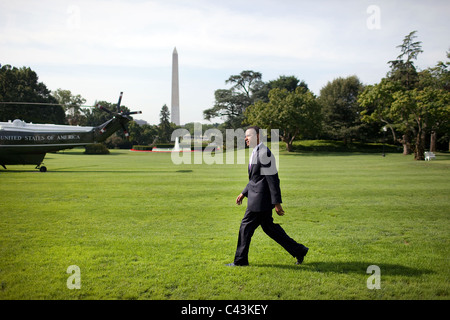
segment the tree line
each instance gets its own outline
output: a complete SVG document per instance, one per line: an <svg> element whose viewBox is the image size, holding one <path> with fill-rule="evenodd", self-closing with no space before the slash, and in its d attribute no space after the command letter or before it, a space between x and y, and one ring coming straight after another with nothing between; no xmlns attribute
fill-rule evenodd
<svg viewBox="0 0 450 320"><path fill-rule="evenodd" d="M415 159L422 160L427 146L431 150L450 150L450 83L449 62L439 62L433 67L419 71L414 64L422 50L421 42L416 40L418 32L414 31L407 35L399 46L400 52L396 59L388 62L390 69L378 84L364 85L356 75L336 78L325 85L317 96L310 91L306 82L294 76L281 76L274 80L263 82L261 72L246 70L231 76L224 82L232 87L225 89L219 89L214 92L215 102L213 106L203 111L204 119L211 121L210 125L203 125L203 129L216 128L222 130L242 128L251 125L257 125L268 130L278 129L279 139L286 144L286 150L293 151L293 142L298 139L340 140L346 144L353 142L380 142L387 134L388 142L403 145L403 154L414 153ZM95 126L108 120L108 114L96 108L84 106L85 99L62 88L52 92L39 80L37 74L28 67L17 68L5 65L0 67L0 121L19 119L29 122ZM159 125L139 124L133 121L128 124L130 140L126 140L122 132L118 132L107 140L107 147L130 148L133 144L146 145L171 142L171 132L180 127L170 122L169 108L165 104L160 110L160 121ZM100 105L115 110L115 104L105 101L95 101ZM188 123L182 126L194 134L194 123ZM211 123L217 118L222 119L223 123ZM122 110L130 111L125 105Z"/></svg>
<svg viewBox="0 0 450 320"><path fill-rule="evenodd" d="M416 30L407 35L399 46L400 53L396 59L388 62L390 69L386 76L378 83L373 85L363 85L356 75L343 78L338 78L326 84L320 91L319 96L315 96L308 88L307 84L293 76L282 76L264 84L261 73L249 70L244 71L229 78L225 83L233 85L230 89L220 89L215 91L215 105L204 111L204 118L208 120L219 117L225 120L223 127L236 128L248 125L257 125L268 130L279 129L279 139L285 143L288 151L293 151L293 142L297 139L317 139L340 140L347 144L352 141L365 142L377 142L383 139L387 130L389 142L403 144L403 154L414 154L416 160L423 160L426 146L433 152L438 146L446 150L450 150L450 75L448 69L450 62L438 62L436 66L420 71L415 67L414 62L422 51L421 41L416 41Z"/></svg>
<svg viewBox="0 0 450 320"><path fill-rule="evenodd" d="M16 119L20 119L28 122L88 126L96 126L109 120L111 116L96 107L100 105L110 110L116 110L116 103L100 100L96 101L94 106L85 106L86 100L80 94L73 94L70 90L58 89L51 92L44 83L40 82L38 76L35 71L28 67L17 68L10 65L1 65L0 70L0 121L5 122ZM181 127L170 122L170 112L167 105L163 105L160 112L160 121L158 125L154 125L132 121L127 124L127 128L130 135L129 141L121 130L117 132L107 139L105 143L108 148L130 148L134 145L150 145L172 143L171 135L174 130ZM194 133L194 123L189 123L182 126ZM204 125L205 130L219 126L219 124ZM127 106L121 105L121 111L131 111Z"/></svg>
<svg viewBox="0 0 450 320"><path fill-rule="evenodd" d="M69 90L58 89L52 92L48 89L44 83L40 82L35 71L28 67L17 68L10 65L1 65L0 70L0 121L5 122L16 119L20 119L27 122L89 126L96 126L110 119L110 115L95 107L85 106L86 100L80 95L75 95ZM129 148L134 144L140 144L147 145L157 141L164 142L170 142L170 135L175 126L169 122L169 114L163 111L169 109L164 105L161 112L161 125L137 124L134 120L129 123L127 128L130 134L130 140L126 139L123 133L119 131L110 137L105 142L108 148ZM100 105L112 110L116 110L116 104L100 100L95 102L95 106ZM122 105L121 111L130 111L126 106Z"/></svg>

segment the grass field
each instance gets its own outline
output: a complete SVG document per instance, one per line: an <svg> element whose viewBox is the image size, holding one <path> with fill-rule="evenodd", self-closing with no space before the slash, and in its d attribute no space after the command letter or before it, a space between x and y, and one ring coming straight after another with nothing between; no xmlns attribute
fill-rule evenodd
<svg viewBox="0 0 450 320"><path fill-rule="evenodd" d="M57 154L48 154L45 160L49 172L40 174L31 166L12 166L0 172L0 299L253 299L281 300L304 299L449 299L450 163L450 154L439 154L433 162L416 162L411 156L349 153L281 153L279 160L283 205L287 215L273 218L290 236L310 248L303 264L297 267L294 259L259 229L255 232L250 250L250 267L232 268L224 266L233 260L239 226L246 207L233 203L248 181L246 164L211 165L188 164L174 165L168 153L144 153L113 149L110 155L84 156L82 148ZM68 267L74 265L80 268L81 289L67 289ZM368 290L367 281L371 275L366 270L371 264L380 267L380 289Z"/></svg>

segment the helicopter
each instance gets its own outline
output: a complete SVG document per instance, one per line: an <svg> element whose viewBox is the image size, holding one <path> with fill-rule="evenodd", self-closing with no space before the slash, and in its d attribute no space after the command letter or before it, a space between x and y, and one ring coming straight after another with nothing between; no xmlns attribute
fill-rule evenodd
<svg viewBox="0 0 450 320"><path fill-rule="evenodd" d="M133 119L129 115L142 113L141 111L125 112L120 110L120 106L123 94L121 91L118 102L116 113L100 105L95 106L112 115L113 118L96 127L64 125L27 123L18 119L6 122L0 122L0 165L7 170L6 165L35 165L40 172L46 172L47 168L41 165L47 153L102 142L118 130L122 129L128 140L129 134L126 128L126 124Z"/></svg>

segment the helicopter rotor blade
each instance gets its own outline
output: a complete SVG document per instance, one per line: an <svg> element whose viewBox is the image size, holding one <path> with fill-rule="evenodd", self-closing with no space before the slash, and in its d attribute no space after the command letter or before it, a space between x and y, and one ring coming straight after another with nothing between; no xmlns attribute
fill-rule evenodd
<svg viewBox="0 0 450 320"><path fill-rule="evenodd" d="M117 107L117 111L118 113L122 112L120 110L120 106L123 94L123 92L120 92L119 101L118 99Z"/></svg>
<svg viewBox="0 0 450 320"><path fill-rule="evenodd" d="M138 114L142 114L142 112L140 111L134 111L132 112L126 112L122 114L125 115L129 115Z"/></svg>
<svg viewBox="0 0 450 320"><path fill-rule="evenodd" d="M98 105L99 109L104 111L110 114L114 114L114 113L105 107L104 107L100 105Z"/></svg>
<svg viewBox="0 0 450 320"><path fill-rule="evenodd" d="M123 131L127 140L129 140L129 134L125 125L123 124L121 124Z"/></svg>

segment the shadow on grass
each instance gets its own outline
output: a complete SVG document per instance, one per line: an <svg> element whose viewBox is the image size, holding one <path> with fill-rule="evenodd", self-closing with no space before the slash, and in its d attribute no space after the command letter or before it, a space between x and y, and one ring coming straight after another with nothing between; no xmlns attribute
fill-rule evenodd
<svg viewBox="0 0 450 320"><path fill-rule="evenodd" d="M334 273L351 274L349 273L363 274L367 274L367 268L371 265L377 265L380 269L382 275L405 276L420 276L426 274L431 274L435 272L433 270L413 268L396 264L379 263L379 264L374 263L353 261L345 262L309 262L305 261L302 265L270 264L253 264L250 266L257 267L278 268L282 269L297 270L301 271L304 270L323 273Z"/></svg>
<svg viewBox="0 0 450 320"><path fill-rule="evenodd" d="M177 171L169 170L139 170L141 171L121 169L115 170L101 170L93 169L94 167L98 167L98 165L91 165L89 166L66 167L62 168L61 167L55 168L48 168L48 172L42 173L37 169L22 169L16 170L18 169L13 169L1 170L0 171L2 174L7 173L11 174L16 173L37 173L41 174L64 173L104 173L125 174L136 173L140 174L163 173L192 173L194 170L175 170Z"/></svg>
<svg viewBox="0 0 450 320"><path fill-rule="evenodd" d="M283 155L284 156L290 156L297 157L295 156L312 157L348 157L357 155L360 156L373 156L378 154L374 152L351 151L340 152L318 151L297 151L289 152L283 151L279 153ZM385 157L389 156L389 152L385 152ZM382 152L379 152L380 159L384 157L382 157Z"/></svg>
<svg viewBox="0 0 450 320"><path fill-rule="evenodd" d="M122 155L121 153L117 153L111 152L107 154L88 154L83 152L71 151L66 151L63 150L59 151L46 153L50 155L52 154L63 155L68 155L87 156L115 156ZM51 158L47 158L46 156L46 159L53 159Z"/></svg>

